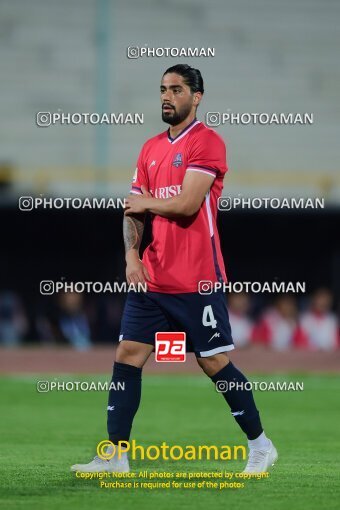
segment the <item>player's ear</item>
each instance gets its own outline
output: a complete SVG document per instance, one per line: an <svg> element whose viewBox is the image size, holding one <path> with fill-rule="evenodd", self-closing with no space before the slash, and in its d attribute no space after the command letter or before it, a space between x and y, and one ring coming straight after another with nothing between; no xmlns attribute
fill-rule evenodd
<svg viewBox="0 0 340 510"><path fill-rule="evenodd" d="M200 92L195 92L194 95L194 105L198 106L200 102L200 101L202 98L202 93Z"/></svg>

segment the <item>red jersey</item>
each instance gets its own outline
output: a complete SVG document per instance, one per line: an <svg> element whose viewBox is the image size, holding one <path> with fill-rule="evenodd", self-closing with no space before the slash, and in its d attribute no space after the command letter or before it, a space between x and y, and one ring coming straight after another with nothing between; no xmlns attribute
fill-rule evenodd
<svg viewBox="0 0 340 510"><path fill-rule="evenodd" d="M156 215L152 216L152 241L144 252L142 259L152 279L148 283L148 291L167 293L185 293L198 292L198 283L202 280L208 280L212 282L227 281L216 222L217 212L217 201L223 189L223 179L227 169L225 144L220 136L214 131L195 119L174 139L170 137L170 130L166 131L152 138L145 143L139 157L131 189L132 193L141 194L142 184L156 198L165 199L180 194L186 172L200 172L213 176L214 180L198 212L191 217L171 219Z"/></svg>

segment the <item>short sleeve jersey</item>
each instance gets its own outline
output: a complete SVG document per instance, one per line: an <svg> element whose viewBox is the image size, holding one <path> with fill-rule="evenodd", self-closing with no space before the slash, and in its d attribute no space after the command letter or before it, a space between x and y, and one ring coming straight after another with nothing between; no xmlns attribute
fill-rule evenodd
<svg viewBox="0 0 340 510"><path fill-rule="evenodd" d="M181 194L182 185L186 172L199 172L213 176L212 184L198 212L191 217L171 219L152 214L152 240L144 252L142 259L152 279L148 284L148 290L152 292L173 293L187 293L198 292L199 281L205 280L213 282L226 281L226 277L223 258L221 252L219 236L216 223L217 213L217 202L222 193L224 176L227 171L226 148L223 139L214 131L196 119L175 138L171 138L169 130L149 139L144 145L139 157L131 189L131 193L140 194L142 185L156 198L165 199Z"/></svg>

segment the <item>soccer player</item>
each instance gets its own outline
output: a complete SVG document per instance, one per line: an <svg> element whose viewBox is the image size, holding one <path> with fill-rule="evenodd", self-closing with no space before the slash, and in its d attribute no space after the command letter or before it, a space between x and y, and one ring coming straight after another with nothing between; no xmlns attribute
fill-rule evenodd
<svg viewBox="0 0 340 510"><path fill-rule="evenodd" d="M199 282L205 280L213 283L227 281L216 223L218 199L222 192L224 176L227 170L225 144L219 135L196 118L196 112L204 92L203 81L200 71L187 65L176 65L166 70L162 78L160 92L163 121L171 126L167 130L145 142L139 157L130 194L126 201L123 229L126 254L126 275L128 283L147 283L147 293L129 293L122 318L120 340L117 350L112 379L116 388L119 382L125 384L125 391L110 389L108 406L108 435L113 444L129 440L133 420L140 404L142 368L154 349L155 333L165 331L186 331L188 347L195 353L199 365L212 382L222 381L239 383L238 387L222 394L236 421L248 438L249 456L245 472L265 472L277 459L276 449L263 430L252 392L242 387L247 380L228 358L227 353L234 348L223 291L200 294ZM87 472L110 471L129 471L127 454L120 459L115 456L109 461L96 457L90 463L73 465L71 470ZM139 251L144 229L144 218L146 213L152 214L152 240L140 260Z"/></svg>

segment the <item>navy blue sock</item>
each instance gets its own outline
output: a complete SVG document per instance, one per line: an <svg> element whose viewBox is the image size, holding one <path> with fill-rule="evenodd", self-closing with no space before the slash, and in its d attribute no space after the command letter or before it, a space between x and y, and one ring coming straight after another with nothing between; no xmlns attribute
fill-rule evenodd
<svg viewBox="0 0 340 510"><path fill-rule="evenodd" d="M120 441L129 441L133 420L139 406L141 397L141 379L142 369L128 364L115 362L113 369L112 383L109 393L107 412L107 428L110 441L116 444ZM124 389L121 388L123 385Z"/></svg>
<svg viewBox="0 0 340 510"><path fill-rule="evenodd" d="M260 419L259 413L256 407L252 392L251 390L244 389L244 385L247 381L246 377L230 362L210 379L216 384L217 381L224 381L228 383L232 382L244 384L242 390L241 386L226 390L223 395L228 404L237 423L250 440L256 439L263 431Z"/></svg>

